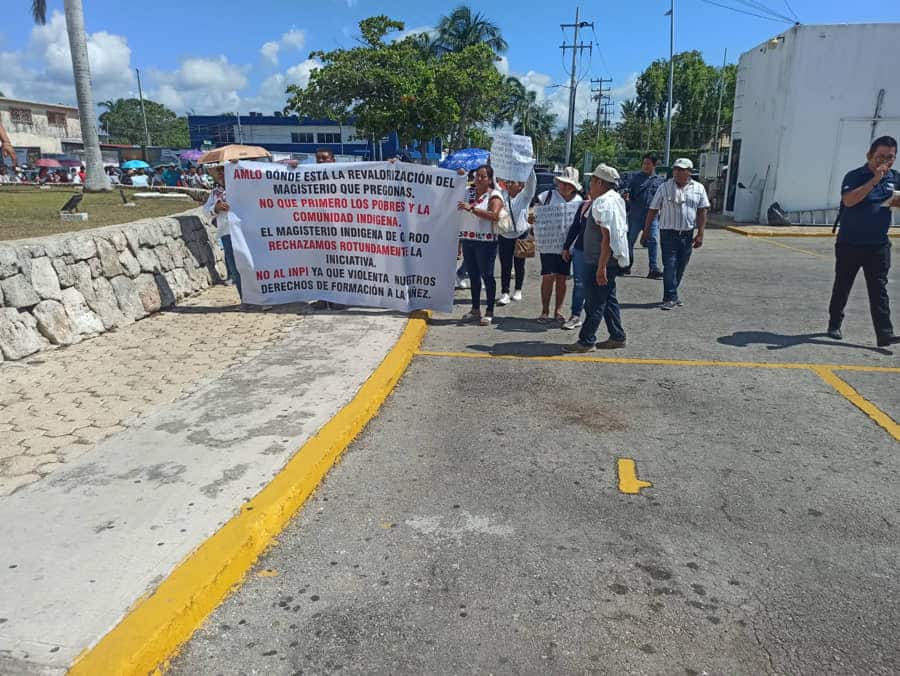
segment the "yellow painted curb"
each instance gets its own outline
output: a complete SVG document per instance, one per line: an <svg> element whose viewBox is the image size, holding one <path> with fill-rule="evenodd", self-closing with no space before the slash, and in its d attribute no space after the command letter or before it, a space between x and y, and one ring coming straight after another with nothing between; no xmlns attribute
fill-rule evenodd
<svg viewBox="0 0 900 676"><path fill-rule="evenodd" d="M347 447L378 411L405 371L419 347L427 329L428 313L418 312L410 318L399 340L363 385L355 397L312 437L260 493L242 507L239 512L176 567L150 596L139 601L118 624L96 644L78 657L68 673L72 676L96 676L100 674L145 674L165 668L169 660L206 618L242 580L257 559L303 504Z"/></svg>
<svg viewBox="0 0 900 676"><path fill-rule="evenodd" d="M800 231L796 229L789 230L771 229L752 229L759 226L724 226L724 229L734 233L749 237L787 237L791 238L795 237L808 238L833 238L837 235L832 233L830 226L804 226L809 228L809 231ZM888 236L891 238L900 238L900 232L895 232L889 231ZM811 228L817 228L814 232Z"/></svg>

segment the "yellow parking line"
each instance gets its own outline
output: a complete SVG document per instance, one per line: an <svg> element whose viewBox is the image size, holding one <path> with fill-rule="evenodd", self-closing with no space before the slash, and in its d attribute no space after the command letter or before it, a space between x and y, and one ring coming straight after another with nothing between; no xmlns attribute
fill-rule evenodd
<svg viewBox="0 0 900 676"><path fill-rule="evenodd" d="M836 371L849 371L895 373L900 373L900 367L882 367L876 366L780 362L750 362L707 360L690 360L647 358L626 358L573 355L501 355L486 353L421 350L417 354L422 356L471 359L502 359L515 360L581 362L609 364L708 367L753 368L799 370L821 368Z"/></svg>
<svg viewBox="0 0 900 676"><path fill-rule="evenodd" d="M627 494L639 494L642 488L648 488L653 486L652 482L639 479L637 475L636 464L634 460L630 458L618 458L617 462L618 478L618 488L620 492Z"/></svg>
<svg viewBox="0 0 900 676"><path fill-rule="evenodd" d="M777 241L770 238L755 238L760 241L791 250L799 252L816 257L824 259L829 259L833 256L814 252Z"/></svg>
<svg viewBox="0 0 900 676"><path fill-rule="evenodd" d="M833 373L830 369L823 367L812 367L813 371L851 403L865 413L875 422L889 433L895 440L900 441L900 426L888 415L872 403L863 397L851 386Z"/></svg>

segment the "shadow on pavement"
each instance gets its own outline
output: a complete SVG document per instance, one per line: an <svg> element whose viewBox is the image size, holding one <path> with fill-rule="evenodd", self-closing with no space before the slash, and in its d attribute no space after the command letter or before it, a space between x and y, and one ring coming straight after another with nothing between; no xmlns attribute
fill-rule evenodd
<svg viewBox="0 0 900 676"><path fill-rule="evenodd" d="M661 301L653 301L655 302L641 303L620 303L620 308L624 310L625 309L657 309L661 306Z"/></svg>
<svg viewBox="0 0 900 676"><path fill-rule="evenodd" d="M882 354L893 354L888 349L839 341L828 338L826 333L820 333L788 335L762 331L738 331L729 336L718 337L717 341L721 344L737 347L747 347L752 344L766 345L768 350L776 350L803 345L820 345L832 347L845 347L866 350Z"/></svg>
<svg viewBox="0 0 900 676"><path fill-rule="evenodd" d="M483 352L499 356L558 356L563 354L562 349L562 344L544 342L542 341L517 341L519 342L497 343L492 346L488 345L469 345L468 348L474 351Z"/></svg>

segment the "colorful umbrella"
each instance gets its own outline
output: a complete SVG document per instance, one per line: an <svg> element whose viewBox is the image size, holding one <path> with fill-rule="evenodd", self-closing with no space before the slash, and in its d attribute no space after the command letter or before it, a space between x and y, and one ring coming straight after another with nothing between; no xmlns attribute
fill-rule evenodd
<svg viewBox="0 0 900 676"><path fill-rule="evenodd" d="M148 163L141 160L135 160L137 159L124 162L121 166L124 169L146 169L151 167Z"/></svg>
<svg viewBox="0 0 900 676"><path fill-rule="evenodd" d="M271 154L264 148L257 146L250 146L233 144L214 149L203 154L197 161L200 164L216 164L231 160L250 159L270 158Z"/></svg>
<svg viewBox="0 0 900 676"><path fill-rule="evenodd" d="M440 168L452 169L456 170L461 168L470 171L475 170L488 162L489 155L489 151L478 148L469 148L456 151L439 163Z"/></svg>
<svg viewBox="0 0 900 676"><path fill-rule="evenodd" d="M47 168L62 168L62 164L58 160L50 158L43 158L36 161L35 164L36 167Z"/></svg>
<svg viewBox="0 0 900 676"><path fill-rule="evenodd" d="M188 161L195 162L204 155L204 151L191 149L180 153L178 155L182 160L186 160Z"/></svg>

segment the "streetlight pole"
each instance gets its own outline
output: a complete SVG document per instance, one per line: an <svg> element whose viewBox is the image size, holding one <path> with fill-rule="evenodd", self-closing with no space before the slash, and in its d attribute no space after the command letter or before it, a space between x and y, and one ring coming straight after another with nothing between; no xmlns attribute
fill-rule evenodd
<svg viewBox="0 0 900 676"><path fill-rule="evenodd" d="M675 14L675 0L670 0L670 11L667 13L670 17L670 41L668 95L666 126L665 153L665 165L670 167L671 143L671 130L673 99L674 65Z"/></svg>

